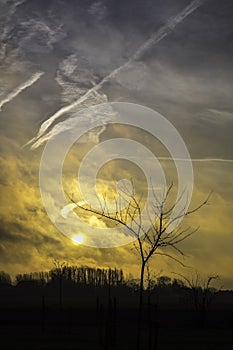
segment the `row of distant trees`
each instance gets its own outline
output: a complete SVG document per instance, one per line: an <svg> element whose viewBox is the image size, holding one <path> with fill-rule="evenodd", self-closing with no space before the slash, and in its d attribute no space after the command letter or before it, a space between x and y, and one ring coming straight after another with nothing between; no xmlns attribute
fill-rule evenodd
<svg viewBox="0 0 233 350"><path fill-rule="evenodd" d="M21 274L17 274L13 282L9 274L3 271L0 272L0 285L7 284L12 284L17 285L23 282L34 282L39 285L46 285L54 280L58 280L69 281L81 285L87 285L96 286L96 287L109 285L114 286L123 285L125 282L124 274L122 269L100 268L94 268L86 266L68 266L64 264L59 264L57 261L54 268L49 271L43 272L34 272Z"/></svg>
<svg viewBox="0 0 233 350"><path fill-rule="evenodd" d="M117 288L124 287L129 288L133 291L140 291L140 279L133 279L131 275L126 279L122 269L100 268L96 268L85 266L69 266L64 263L54 261L54 268L47 272L35 272L24 274L18 274L12 282L10 275L2 270L0 273L0 287L4 285L13 285L17 286L24 285L29 286L29 291L31 285L40 286L47 286L54 282L58 292L59 304L62 309L63 303L63 288L67 283L76 286L87 286L101 288L107 288L109 292L109 299L111 294L110 290L113 286ZM182 293L185 292L194 308L200 316L200 324L204 326L207 313L215 296L220 290L212 287L212 282L219 277L215 275L210 276L206 279L201 279L197 273L195 277L189 278L179 275L180 278L172 278L168 276L156 276L153 279L148 271L144 294L147 291L148 303L153 292L155 294L160 290Z"/></svg>
<svg viewBox="0 0 233 350"><path fill-rule="evenodd" d="M109 286L115 287L118 286L126 286L136 290L139 288L140 280L134 278L131 274L127 277L125 277L123 270L114 268L97 268L85 266L71 266L56 261L54 264L55 267L48 271L25 273L16 275L15 280L13 280L9 274L3 271L0 271L0 285L17 285L26 282L32 282L38 285L45 285L55 280L69 281L75 284L82 285L89 285L94 287ZM211 276L206 280L202 281L198 275L189 279L186 277L179 274L180 278L172 278L168 276L162 275L152 278L148 272L146 282L146 288L149 292L155 288L188 289L192 290L196 293L201 290L205 291L210 290L214 292L216 289L211 286L211 281L217 278L217 276Z"/></svg>
<svg viewBox="0 0 233 350"><path fill-rule="evenodd" d="M34 282L39 285L46 285L54 280L61 279L64 281L70 281L76 284L83 285L89 285L98 287L101 286L121 286L123 285L137 289L139 284L139 279L135 279L132 275L125 277L122 269L100 268L96 268L85 266L70 266L56 262L54 268L49 271L36 272L17 274L13 281L9 274L3 271L0 271L0 285L17 285L24 282ZM147 286L149 290L156 286L161 287L184 287L184 282L180 279L175 278L173 279L167 276L158 276L157 278L152 280L148 275Z"/></svg>

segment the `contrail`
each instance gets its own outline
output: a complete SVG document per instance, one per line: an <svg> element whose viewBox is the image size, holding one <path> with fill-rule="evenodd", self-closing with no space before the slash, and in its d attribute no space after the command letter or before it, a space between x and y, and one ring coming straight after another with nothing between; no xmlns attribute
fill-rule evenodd
<svg viewBox="0 0 233 350"><path fill-rule="evenodd" d="M233 159L216 158L202 158L198 159L200 158L194 159L196 158L192 159L192 162L218 162L233 163Z"/></svg>
<svg viewBox="0 0 233 350"><path fill-rule="evenodd" d="M208 0L194 0L178 14L174 17L170 18L167 23L163 26L146 41L143 45L139 47L130 60L134 60L138 59L148 50L154 45L161 41L164 38L171 32L175 29L175 27L179 24L187 17L191 14Z"/></svg>
<svg viewBox="0 0 233 350"><path fill-rule="evenodd" d="M24 90L34 84L44 73L42 72L38 72L34 74L33 74L31 78L17 87L10 93L6 96L6 98L1 101L0 102L0 112L2 108L6 103L7 103L11 101L17 96Z"/></svg>
<svg viewBox="0 0 233 350"><path fill-rule="evenodd" d="M195 158L189 159L181 158L163 157L157 157L158 160L171 161L178 161L199 162L218 162L233 163L233 159L217 158Z"/></svg>
<svg viewBox="0 0 233 350"><path fill-rule="evenodd" d="M93 93L95 93L107 82L111 79L115 77L119 72L123 70L127 67L134 61L141 58L146 51L159 42L175 29L176 26L180 23L188 16L192 13L208 0L194 0L177 15L169 19L168 23L163 26L157 31L145 42L141 45L129 59L122 65L115 69L101 80L100 82L90 89L82 96L77 100L71 104L63 107L54 114L42 124L39 130L37 135L25 145L28 145L39 139L46 131L54 121L65 113L80 105L82 103Z"/></svg>

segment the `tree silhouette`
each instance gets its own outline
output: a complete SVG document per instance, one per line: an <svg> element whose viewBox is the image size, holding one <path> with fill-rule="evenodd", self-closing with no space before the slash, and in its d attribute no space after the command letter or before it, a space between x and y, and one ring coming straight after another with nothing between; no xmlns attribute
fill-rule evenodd
<svg viewBox="0 0 233 350"><path fill-rule="evenodd" d="M104 204L100 202L101 210L97 210L89 206L81 205L67 194L68 198L79 208L90 213L95 214L101 218L126 228L129 233L135 237L134 247L140 258L140 277L139 300L138 321L137 344L137 350L140 350L143 306L143 299L145 272L146 266L152 257L156 255L162 255L174 260L184 266L182 262L169 252L163 251L168 247L182 256L185 254L176 246L185 240L198 230L189 228L182 229L180 225L173 229L172 224L181 218L189 216L198 210L207 203L210 195L199 205L193 209L189 210L182 208L178 214L174 217L170 218L176 204L169 204L169 196L173 188L173 184L171 184L160 200L153 189L154 200L152 209L156 214L156 219L153 221L149 215L150 224L149 229L145 229L143 222L143 194L136 196L134 185L129 191L126 187L122 191L121 197L115 200L115 213L109 211L105 196L104 200ZM122 201L123 203L127 199L128 206L122 210ZM181 196L178 200L180 202Z"/></svg>
<svg viewBox="0 0 233 350"><path fill-rule="evenodd" d="M0 271L0 285L10 285L11 283L11 278L9 274L3 271Z"/></svg>
<svg viewBox="0 0 233 350"><path fill-rule="evenodd" d="M200 325L203 327L205 324L207 312L208 312L216 294L219 293L220 289L213 288L212 286L212 282L220 277L217 274L211 275L206 278L201 278L199 273L197 272L196 271L196 275L191 277L185 277L185 276L181 274L176 274L178 275L182 278L186 285L190 288L191 292L192 301L195 309L196 311L200 316Z"/></svg>

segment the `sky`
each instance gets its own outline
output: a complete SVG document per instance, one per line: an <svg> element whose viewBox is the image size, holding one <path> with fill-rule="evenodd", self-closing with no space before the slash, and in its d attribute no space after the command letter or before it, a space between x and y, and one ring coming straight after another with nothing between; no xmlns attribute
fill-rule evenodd
<svg viewBox="0 0 233 350"><path fill-rule="evenodd" d="M71 264L123 268L126 273L138 274L139 258L131 243L119 247L103 248L86 246L85 241L77 246L52 223L44 207L41 196L39 182L40 161L47 143L58 133L73 129L75 120L80 133L90 127L94 130L85 134L69 152L64 164L63 183L66 191L78 197L77 173L83 158L89 151L102 142L116 137L132 139L143 145L155 154L164 171L168 184L173 181L176 187L178 180L174 164L167 149L147 132L120 124L108 125L109 115L105 115L100 128L95 115L74 117L82 109L110 102L128 102L147 107L159 113L174 126L184 141L191 157L194 175L193 193L190 208L194 207L206 199L209 193L213 191L207 204L183 222L183 226L199 227L198 231L179 246L185 254L183 263L189 267L182 267L173 260L159 256L153 258L151 265L152 273L170 275L175 272L189 276L197 271L204 276L215 274L220 275L220 283L225 289L233 287L233 235L232 228L233 162L232 147L233 105L232 92L233 70L233 32L232 15L233 5L231 1L150 0L52 1L41 2L34 0L0 0L0 198L0 268L13 276L18 273L47 270L53 267L53 258ZM101 193L111 193L114 183L123 178L134 179L135 187L145 189L145 177L141 169L126 160L112 160L99 171L98 188ZM96 227L105 228L105 223L92 214L86 220ZM48 183L53 188L53 176ZM90 172L94 164L89 163Z"/></svg>

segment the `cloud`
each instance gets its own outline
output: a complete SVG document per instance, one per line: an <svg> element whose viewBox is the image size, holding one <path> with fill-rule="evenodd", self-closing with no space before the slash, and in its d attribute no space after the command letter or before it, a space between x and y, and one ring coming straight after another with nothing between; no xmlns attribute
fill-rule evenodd
<svg viewBox="0 0 233 350"><path fill-rule="evenodd" d="M38 271L42 269L48 269L52 267L52 257L71 263L105 267L109 266L123 268L126 273L131 272L138 277L139 258L131 245L108 249L100 249L82 246L74 246L71 241L57 231L50 221L43 209L38 188L36 188L36 180L31 177L28 163L19 158L17 164L14 158L8 158L5 163L1 163L1 169L7 168L9 172L8 183L1 186L1 251L0 267L13 274L20 272ZM185 264L205 273L212 272L218 273L224 281L229 281L231 277L232 247L231 227L232 223L232 203L226 200L221 188L225 187L225 183L217 183L220 176L223 180L228 171L219 167L220 174L216 172L211 173L211 186L215 191L213 197L211 197L209 205L203 208L193 216L182 223L183 227L200 225L199 232L184 243L181 247L187 256L184 261ZM181 272L187 274L191 269L184 270L176 263L164 257L158 256L151 261L151 270L157 272L162 270L164 274L168 274L172 271ZM209 169L207 162L205 169L198 168L199 178L194 192L193 205L201 202L209 191L210 181L206 179L205 174ZM89 219L92 225L106 226L93 215ZM230 286L229 282L224 282L225 287ZM233 196L229 192L229 199ZM13 249L16 254L11 254Z"/></svg>
<svg viewBox="0 0 233 350"><path fill-rule="evenodd" d="M10 102L16 97L23 91L37 82L44 73L42 72L37 72L32 75L30 79L29 79L25 82L21 84L17 87L10 93L1 101L0 102L0 111L5 104Z"/></svg>
<svg viewBox="0 0 233 350"><path fill-rule="evenodd" d="M75 101L69 105L63 107L54 114L47 119L41 126L37 135L31 140L26 144L30 144L34 142L34 148L36 148L44 142L37 142L40 138L56 120L66 113L73 109L78 107L95 94L109 81L113 79L122 71L130 66L136 60L140 59L144 54L147 51L153 46L157 44L169 34L179 24L188 16L202 5L204 4L205 0L194 0L177 15L169 19L168 23L155 32L152 36L141 45L137 49L133 55L124 63L118 67L114 69L108 74L98 83L85 92L84 94ZM48 134L44 136L49 138Z"/></svg>
<svg viewBox="0 0 233 350"><path fill-rule="evenodd" d="M103 249L93 248L82 245L76 246L51 223L44 209L38 185L38 171L42 149L38 147L51 138L74 127L73 112L91 105L114 100L124 100L143 104L159 111L175 125L185 141L193 158L195 185L192 206L196 205L206 198L210 190L215 190L208 205L185 221L181 225L195 227L200 224L200 230L181 246L186 256L184 263L207 274L217 272L223 280L224 287L232 287L232 166L232 98L231 94L232 76L231 72L232 60L229 38L231 22L227 23L228 7L215 1L192 15L172 32L170 30L178 19L158 32L154 29L166 21L168 13L173 17L178 5L171 2L154 2L141 7L135 2L117 2L105 2L103 7L87 3L81 6L80 2L62 7L63 2L45 5L38 2L28 2L17 10L7 25L2 53L3 63L1 67L2 88L1 93L2 99L33 74L27 72L45 72L41 80L2 109L0 143L0 196L1 213L0 268L12 274L51 269L53 258L73 264L106 267L117 267L138 276L140 260L131 244L117 248ZM94 144L109 137L121 136L136 138L156 154L166 174L168 183L173 180L177 184L176 169L167 152L148 136L137 130L127 130L122 126L114 125L112 131L105 124L84 139L74 150L65 164L63 183L67 192L78 194L76 165L80 165L82 158ZM106 193L111 187L111 180L134 177L139 192L146 188L145 180L137 167L120 161L106 165L100 173L97 189ZM187 275L192 269L185 269L166 257L156 256L151 262L152 271L168 274L173 270ZM43 127L39 138L34 140L35 149L32 153L26 148L20 149L20 145L34 135L39 127ZM97 120L86 119L81 113L80 128L85 130L87 126L96 126ZM97 218L87 216L83 218L101 226L106 224ZM72 104L93 88L82 102L73 108ZM136 60L131 60L138 48L142 50ZM169 30L165 40L159 40L167 33L164 29ZM78 19L73 13L82 14ZM152 159L145 159L149 165ZM53 187L53 177L49 183ZM30 32L32 24L35 30Z"/></svg>

